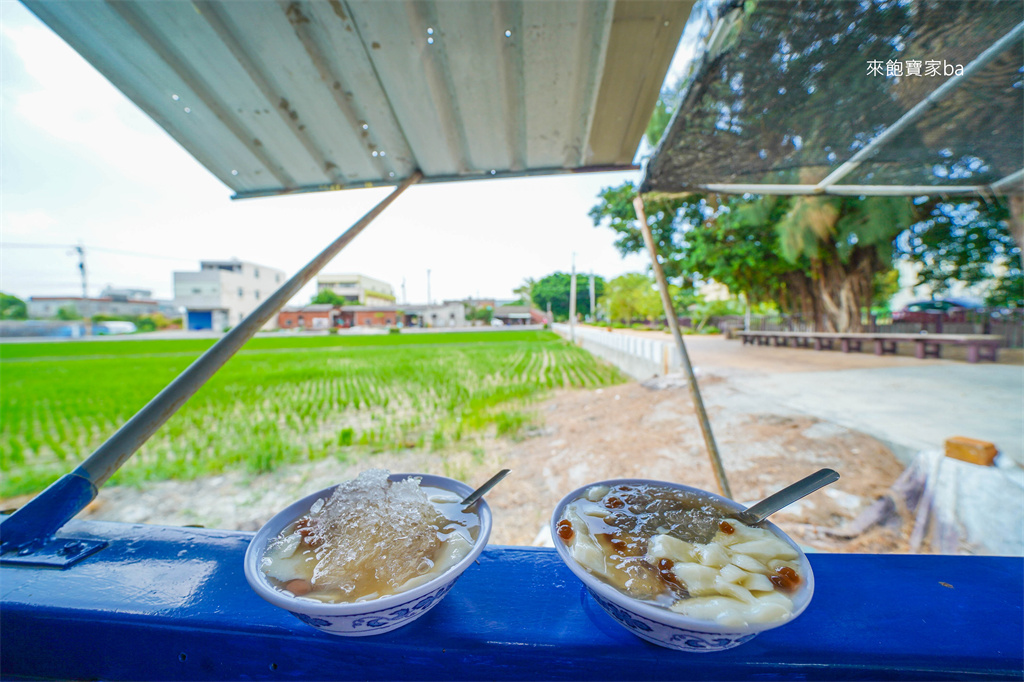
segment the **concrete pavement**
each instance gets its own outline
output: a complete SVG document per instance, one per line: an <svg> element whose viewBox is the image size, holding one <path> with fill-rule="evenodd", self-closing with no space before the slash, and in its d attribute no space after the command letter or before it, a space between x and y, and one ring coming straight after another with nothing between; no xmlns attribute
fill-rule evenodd
<svg viewBox="0 0 1024 682"><path fill-rule="evenodd" d="M1004 456L1020 465L1024 465L1024 367L992 364L984 365L947 361L939 364L825 371L754 374L739 381L743 390L807 414L867 433L885 442L905 464L920 450L941 450L950 436L963 436L993 442Z"/></svg>
<svg viewBox="0 0 1024 682"><path fill-rule="evenodd" d="M781 411L805 414L867 433L886 443L906 465L919 450L943 450L945 440L952 436L962 436L995 442L1006 462L1024 466L1024 366L1019 349L1003 351L1001 363L969 363L954 359L920 359L910 356L876 356L869 352L845 354L839 351L815 351L810 349L745 345L719 336L687 336L685 340L691 360L700 375L726 378L731 391L741 393L728 400L742 400L750 411ZM718 399L718 386L709 386L706 392L711 403ZM655 333L659 339L669 336Z"/></svg>
<svg viewBox="0 0 1024 682"><path fill-rule="evenodd" d="M1020 350L1005 351L1001 363L969 363L952 359L928 359L791 348L745 346L719 337L687 337L686 341L709 412L718 406L753 413L807 415L873 436L885 444L905 466L922 466L928 472L925 494L931 502L925 508L939 536L951 534L956 538L948 548L941 545L932 551L950 551L957 546L966 553L1024 556L1024 369ZM993 442L1001 452L994 467L978 466L942 456L947 437L962 436ZM728 428L727 420L718 426Z"/></svg>

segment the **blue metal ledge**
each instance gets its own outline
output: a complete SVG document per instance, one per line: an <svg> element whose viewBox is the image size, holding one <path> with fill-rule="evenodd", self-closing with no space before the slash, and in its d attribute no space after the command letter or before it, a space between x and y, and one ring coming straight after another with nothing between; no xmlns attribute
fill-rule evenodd
<svg viewBox="0 0 1024 682"><path fill-rule="evenodd" d="M5 678L176 680L281 679L763 679L1021 679L1024 674L1024 562L1021 558L884 555L810 555L816 578L816 594L809 608L796 620L729 651L705 654L673 652L635 638L600 610L552 550L512 547L489 547L440 605L407 627L376 637L347 639L321 633L256 597L245 581L241 564L251 533L77 521L69 523L59 536L108 541L110 546L64 570L24 566L0 567L0 674Z"/></svg>

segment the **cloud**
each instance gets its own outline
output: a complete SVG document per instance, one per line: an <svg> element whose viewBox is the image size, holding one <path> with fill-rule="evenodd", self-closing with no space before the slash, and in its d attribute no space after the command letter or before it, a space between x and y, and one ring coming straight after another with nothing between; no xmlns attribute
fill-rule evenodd
<svg viewBox="0 0 1024 682"><path fill-rule="evenodd" d="M58 221L47 212L43 210L36 210L20 212L10 212L6 210L0 216L0 238L4 241L12 240L21 241L27 241L27 238L34 238L41 234L49 232L57 226Z"/></svg>

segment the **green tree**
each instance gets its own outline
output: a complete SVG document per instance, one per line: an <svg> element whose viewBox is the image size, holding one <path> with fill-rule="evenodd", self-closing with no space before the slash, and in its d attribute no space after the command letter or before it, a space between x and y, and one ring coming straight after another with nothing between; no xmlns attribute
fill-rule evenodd
<svg viewBox="0 0 1024 682"><path fill-rule="evenodd" d="M464 304L465 310L465 318L470 321L477 320L489 324L492 320L494 311L492 306L482 306L478 307L468 304Z"/></svg>
<svg viewBox="0 0 1024 682"><path fill-rule="evenodd" d="M555 320L567 320L569 313L571 274L562 272L555 272L535 282L531 288L531 299L534 305L545 311L549 303ZM576 274L576 312L584 316L590 315L589 275ZM595 276L595 297L599 298L603 295L605 288L605 280L599 276Z"/></svg>
<svg viewBox="0 0 1024 682"><path fill-rule="evenodd" d="M1021 270L1021 249L1012 236L1009 223L1010 216L1007 204L994 199L986 200L944 201L940 199L922 199L917 202L918 221L898 240L899 257L914 265L917 273L916 285L927 285L934 294L944 294L956 283L968 286L988 284L986 303L995 306L1024 307L1024 277Z"/></svg>
<svg viewBox="0 0 1024 682"><path fill-rule="evenodd" d="M814 196L780 197L765 196L752 200L745 208L751 218L771 224L776 238L776 251L786 262L799 266L804 278L792 277L785 306L792 308L797 303L802 313L815 322L817 328L829 331L858 331L861 327L862 311L872 304L876 276L893 268L895 238L913 223L913 206L906 197L820 197ZM774 222L780 208L784 213Z"/></svg>
<svg viewBox="0 0 1024 682"><path fill-rule="evenodd" d="M337 306L359 304L352 302L329 289L321 289L311 300L311 304L327 304Z"/></svg>
<svg viewBox="0 0 1024 682"><path fill-rule="evenodd" d="M536 282L536 280L532 278L525 278L521 284L513 290L513 294L519 297L522 305L533 307L532 296L532 289Z"/></svg>
<svg viewBox="0 0 1024 682"><path fill-rule="evenodd" d="M667 196L655 194L644 198L648 222L667 277L676 278L684 292L692 291L692 281L711 278L727 286L733 294L744 294L752 303L774 302L785 312L799 312L823 330L847 331L860 329L862 308L871 304L876 274L892 268L894 238L912 222L912 207L908 199L894 197L873 198L736 196L722 198L697 194ZM616 246L623 254L645 250L632 202L636 187L629 183L603 190L590 214L596 225L606 224L618 233Z"/></svg>
<svg viewBox="0 0 1024 682"><path fill-rule="evenodd" d="M693 304L688 307L688 311L694 322L694 331L699 332L704 331L705 327L712 317L731 316L743 315L745 308L736 298L723 299L708 299L699 294Z"/></svg>
<svg viewBox="0 0 1024 682"><path fill-rule="evenodd" d="M657 286L653 278L644 273L627 273L609 281L600 302L611 321L629 323L640 320L651 321L664 316L663 308Z"/></svg>
<svg viewBox="0 0 1024 682"><path fill-rule="evenodd" d="M705 211L712 211L700 195L690 195L684 198L664 195L646 195L644 205L653 239L667 278L679 280L679 286L690 289L692 283L683 262L686 245L682 239L683 231L680 226L701 223L705 218ZM599 203L590 210L589 214L596 226L604 224L613 229L618 235L614 244L621 254L647 253L633 204L638 188L632 183L628 182L619 186L606 188L599 193Z"/></svg>
<svg viewBox="0 0 1024 682"><path fill-rule="evenodd" d="M891 269L887 271L878 273L874 277L873 290L872 309L887 313L891 312L889 304L890 300L900 291L900 272L896 269Z"/></svg>
<svg viewBox="0 0 1024 682"><path fill-rule="evenodd" d="M22 320L27 319L27 307L25 302L18 297L0 292L0 319L7 320Z"/></svg>
<svg viewBox="0 0 1024 682"><path fill-rule="evenodd" d="M670 91L663 91L657 101L650 120L645 131L645 137L647 142L651 148L656 148L672 116L672 109L667 102L677 97L677 93Z"/></svg>
<svg viewBox="0 0 1024 682"><path fill-rule="evenodd" d="M78 320L82 319L82 317L75 306L63 306L59 308L56 314L56 319L65 321Z"/></svg>
<svg viewBox="0 0 1024 682"><path fill-rule="evenodd" d="M995 281L993 285L986 293L985 301L986 305L997 307L1006 307L1019 309L1024 308L1024 280L1021 276L1021 272L1018 267L1014 277L1003 277Z"/></svg>
<svg viewBox="0 0 1024 682"><path fill-rule="evenodd" d="M712 279L724 285L735 295L743 294L752 305L771 302L790 313L801 310L800 301L809 284L804 265L789 261L779 252L778 241L772 226L783 218L788 207L785 203L776 204L765 214L762 206L752 205L750 199L737 196L725 197L712 218L697 226L687 223L681 227L686 230L688 249L685 263L703 278Z"/></svg>

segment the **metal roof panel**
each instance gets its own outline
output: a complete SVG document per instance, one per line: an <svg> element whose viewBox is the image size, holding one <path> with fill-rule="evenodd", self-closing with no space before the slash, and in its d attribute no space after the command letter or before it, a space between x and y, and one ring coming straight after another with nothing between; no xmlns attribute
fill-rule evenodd
<svg viewBox="0 0 1024 682"><path fill-rule="evenodd" d="M25 0L25 4L240 197L397 183L420 169L425 182L630 166L693 2L686 0L563 0L555 3L514 0L293 1L167 0L77 1Z"/></svg>

